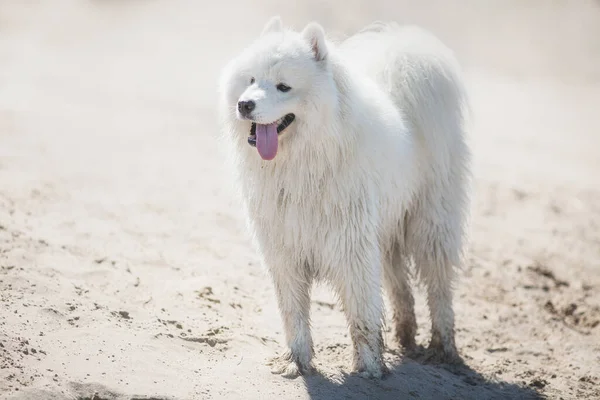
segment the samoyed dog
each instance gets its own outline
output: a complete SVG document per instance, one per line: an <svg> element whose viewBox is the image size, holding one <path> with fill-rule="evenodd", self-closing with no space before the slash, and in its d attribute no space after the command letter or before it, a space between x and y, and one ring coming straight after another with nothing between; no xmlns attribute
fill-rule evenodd
<svg viewBox="0 0 600 400"><path fill-rule="evenodd" d="M451 51L431 34L414 27L401 27L395 24L376 23L337 44L328 39L319 23L310 23L300 32L285 28L278 16L269 20L261 35L224 68L220 85L220 115L223 133L236 172L246 214L261 260L271 274L284 327L288 351L272 361L273 372L292 377L312 372L313 344L309 319L311 284L324 280L335 290L346 316L353 347L353 369L363 376L380 378L388 371L382 356L383 348L382 325L384 318L382 286L392 301L395 337L406 350L415 349L416 322L410 280L413 272L426 289L431 318L431 339L424 358L441 362L460 361L455 345L451 282L461 261L468 206L469 151L465 138L467 103L458 65Z"/></svg>

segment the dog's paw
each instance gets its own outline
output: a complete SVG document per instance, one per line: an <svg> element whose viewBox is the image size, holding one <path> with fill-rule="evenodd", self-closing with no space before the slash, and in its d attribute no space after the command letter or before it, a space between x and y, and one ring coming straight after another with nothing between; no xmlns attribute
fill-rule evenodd
<svg viewBox="0 0 600 400"><path fill-rule="evenodd" d="M290 379L294 379L298 377L302 374L301 370L296 362L292 361L291 362L283 363L276 365L272 366L271 373L280 375L285 378Z"/></svg>
<svg viewBox="0 0 600 400"><path fill-rule="evenodd" d="M463 363L462 359L454 348L449 348L445 349L440 346L429 346L424 352L420 358L420 361L425 364L429 364L433 365L442 364L458 365Z"/></svg>
<svg viewBox="0 0 600 400"><path fill-rule="evenodd" d="M314 374L314 368L310 362L305 364L295 360L293 358L288 352L280 356L269 359L266 365L271 366L271 373L276 374L289 379L294 379L302 375L304 376Z"/></svg>
<svg viewBox="0 0 600 400"><path fill-rule="evenodd" d="M381 362L382 363L375 363L371 365L367 365L360 368L354 370L355 373L364 378L371 379L382 379L386 377L390 373L389 369L385 363Z"/></svg>

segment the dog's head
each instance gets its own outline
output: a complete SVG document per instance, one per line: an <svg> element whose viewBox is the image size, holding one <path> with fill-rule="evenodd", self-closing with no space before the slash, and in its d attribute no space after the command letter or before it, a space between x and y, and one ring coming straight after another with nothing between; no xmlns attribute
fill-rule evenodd
<svg viewBox="0 0 600 400"><path fill-rule="evenodd" d="M287 135L296 134L295 124L320 108L328 100L323 98L326 90L330 92L331 76L328 55L328 48L322 26L315 23L308 24L302 32L295 32L284 28L279 17L274 17L268 22L259 38L228 64L222 76L220 88L222 97L224 116L239 138L233 139L247 141L249 145L256 146L261 157L266 160L273 159L277 152L280 134L282 139Z"/></svg>

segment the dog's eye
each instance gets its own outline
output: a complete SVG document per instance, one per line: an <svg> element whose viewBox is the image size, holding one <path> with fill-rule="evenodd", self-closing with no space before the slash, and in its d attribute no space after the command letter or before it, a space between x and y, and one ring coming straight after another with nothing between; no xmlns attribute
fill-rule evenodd
<svg viewBox="0 0 600 400"><path fill-rule="evenodd" d="M282 92L287 92L292 89L288 86L282 83L281 83L277 85L277 90L281 91Z"/></svg>
<svg viewBox="0 0 600 400"><path fill-rule="evenodd" d="M255 80L255 79L253 76L250 80L250 84L254 84Z"/></svg>

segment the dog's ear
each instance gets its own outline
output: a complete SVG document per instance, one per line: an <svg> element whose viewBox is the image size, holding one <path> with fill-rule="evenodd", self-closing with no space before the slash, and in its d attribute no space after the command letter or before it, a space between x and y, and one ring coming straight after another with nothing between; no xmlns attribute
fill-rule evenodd
<svg viewBox="0 0 600 400"><path fill-rule="evenodd" d="M273 16L267 23L263 29L261 36L271 32L279 32L283 31L283 24L281 19L280 16Z"/></svg>
<svg viewBox="0 0 600 400"><path fill-rule="evenodd" d="M306 26L302 32L302 37L307 41L311 48L317 61L322 61L326 59L328 54L328 51L325 39L325 35L324 30L321 25L315 22L311 22Z"/></svg>

